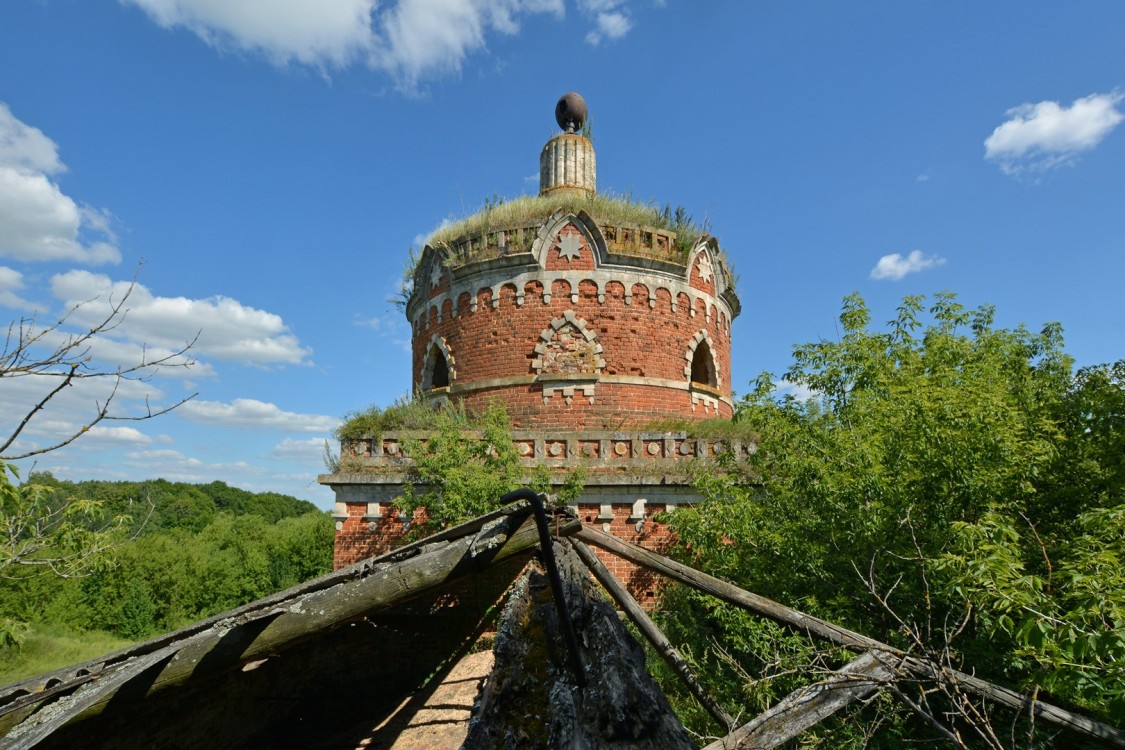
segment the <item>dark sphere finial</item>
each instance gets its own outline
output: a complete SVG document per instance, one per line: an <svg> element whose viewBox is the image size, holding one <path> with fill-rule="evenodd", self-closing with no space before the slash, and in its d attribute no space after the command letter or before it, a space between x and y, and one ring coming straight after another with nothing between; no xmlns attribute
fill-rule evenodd
<svg viewBox="0 0 1125 750"><path fill-rule="evenodd" d="M555 116L558 124L566 133L573 133L583 127L587 117L587 106L582 96L574 92L569 92L561 97L558 101L555 108Z"/></svg>

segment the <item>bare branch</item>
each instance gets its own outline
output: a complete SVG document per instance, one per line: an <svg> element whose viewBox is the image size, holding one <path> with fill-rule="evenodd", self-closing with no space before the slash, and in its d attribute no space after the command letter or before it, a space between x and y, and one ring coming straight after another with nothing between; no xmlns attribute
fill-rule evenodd
<svg viewBox="0 0 1125 750"><path fill-rule="evenodd" d="M153 356L147 346L143 344L139 359L131 364L110 369L98 365L92 353L95 340L121 326L128 313L127 303L136 288L135 274L122 294L109 293L106 299L107 309L77 333L67 334L62 330L84 309L99 302L101 295L74 304L52 323L40 326L35 315L9 324L0 358L0 378L38 377L59 378L59 382L29 408L9 434L0 441L0 460L11 461L49 453L68 445L102 421L142 421L166 414L198 395L192 394L167 407L154 409L146 402L145 413L135 415L111 413L110 407L123 380L146 381L162 369L168 367L188 368L194 365L188 354L198 341L199 333L177 350ZM114 387L102 403L95 401L93 411L74 432L46 446L14 453L7 453L35 419L42 414L47 405L67 388L81 381L111 379Z"/></svg>
<svg viewBox="0 0 1125 750"><path fill-rule="evenodd" d="M0 447L0 457L19 436L30 421L52 399L64 388L70 385L74 377L74 372L77 366L73 366L61 384L52 390L27 413L13 432Z"/></svg>

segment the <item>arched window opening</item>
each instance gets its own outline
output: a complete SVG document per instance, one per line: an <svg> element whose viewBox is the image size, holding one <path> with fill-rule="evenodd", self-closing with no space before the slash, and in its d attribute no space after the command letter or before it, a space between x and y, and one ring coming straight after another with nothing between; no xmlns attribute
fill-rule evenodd
<svg viewBox="0 0 1125 750"><path fill-rule="evenodd" d="M699 341L694 353L691 364L691 372L690 377L692 382L702 384L714 388L718 385L713 358L707 340Z"/></svg>
<svg viewBox="0 0 1125 750"><path fill-rule="evenodd" d="M436 344L431 348L432 369L429 380L430 388L441 388L450 386L450 379L448 363L444 354Z"/></svg>

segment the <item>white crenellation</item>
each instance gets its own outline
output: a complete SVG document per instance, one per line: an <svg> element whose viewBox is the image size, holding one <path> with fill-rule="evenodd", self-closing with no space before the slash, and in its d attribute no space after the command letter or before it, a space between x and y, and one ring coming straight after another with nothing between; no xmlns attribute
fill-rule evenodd
<svg viewBox="0 0 1125 750"><path fill-rule="evenodd" d="M719 310L718 318L724 321L734 317L724 299L700 291L681 281L677 282L650 274L617 272L613 269L601 269L594 271L534 271L501 278L489 284L456 283L450 291L435 297L410 322L419 330L425 330L431 318L435 319L447 300L456 311L458 298L465 293L470 295L469 310L473 314L479 310L479 294L489 290L491 297L491 308L498 309L501 287L513 283L517 290L524 290L530 282L540 282L543 286L542 305L550 304L553 296L550 290L555 281L565 281L570 288L569 297L572 304L579 302L579 286L583 281L595 285L598 304L606 304L608 296L606 288L610 283L619 283L625 288L624 301L627 306L633 303L632 287L639 284L649 290L648 307L655 310L657 306L657 293L662 290L670 296L669 311L679 313L678 295L685 294L690 302L690 316L695 316L698 303L702 301L708 311L713 308ZM517 292L516 303L520 306L527 304L526 293ZM433 315L427 316L426 310L433 307ZM705 319L710 322L713 316L706 314Z"/></svg>

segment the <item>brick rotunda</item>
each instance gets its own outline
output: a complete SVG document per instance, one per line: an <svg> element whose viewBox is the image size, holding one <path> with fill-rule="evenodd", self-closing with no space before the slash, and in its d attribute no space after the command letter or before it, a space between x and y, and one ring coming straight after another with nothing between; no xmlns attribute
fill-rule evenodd
<svg viewBox="0 0 1125 750"><path fill-rule="evenodd" d="M648 546L659 547L663 526L645 520L696 498L686 478L686 461L728 449L749 450L750 446L728 446L721 440L692 436L691 431L656 432L645 427L668 422L688 423L732 416L730 365L731 323L741 310L732 277L716 239L651 207L597 195L594 147L580 132L586 116L586 105L577 94L566 94L555 109L562 130L541 149L539 196L492 207L434 235L421 253L405 308L412 330L413 386L434 407L455 401L476 412L499 400L507 406L517 447L529 468L545 465L559 476L581 462L587 472L586 490L578 505L583 519ZM341 444L341 456L363 469L320 477L337 494L336 567L385 551L402 533L403 519L385 511L403 483L403 435L388 433Z"/></svg>

